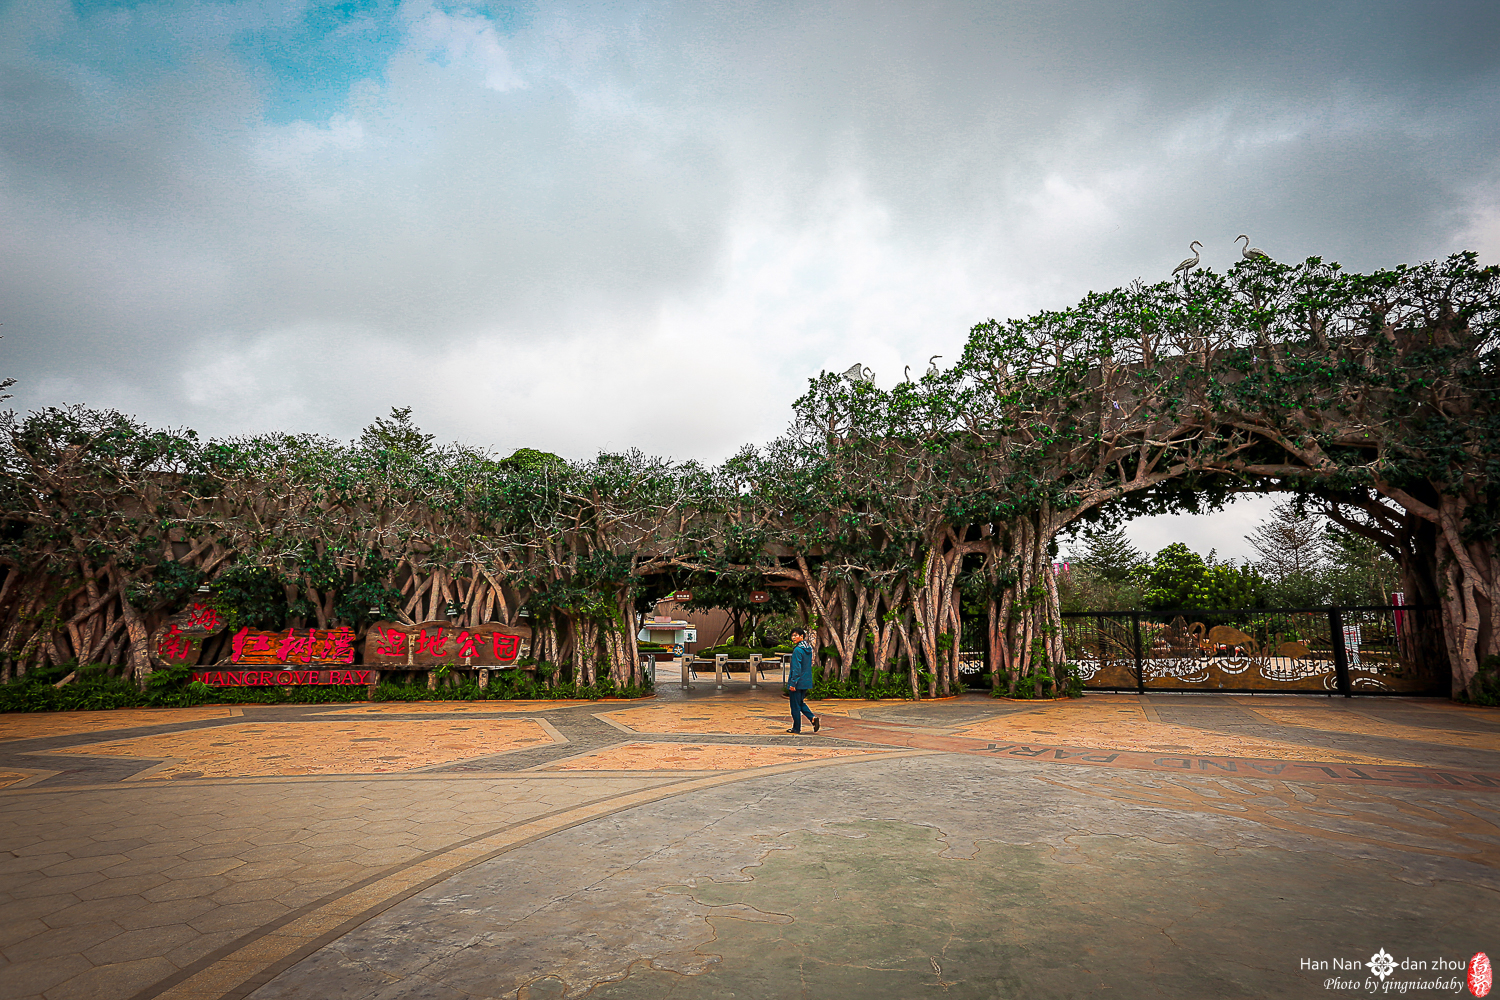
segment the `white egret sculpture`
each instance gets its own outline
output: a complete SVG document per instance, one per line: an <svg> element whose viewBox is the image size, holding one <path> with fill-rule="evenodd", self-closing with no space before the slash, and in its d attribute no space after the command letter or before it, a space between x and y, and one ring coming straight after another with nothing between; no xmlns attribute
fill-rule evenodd
<svg viewBox="0 0 1500 1000"><path fill-rule="evenodd" d="M934 362L944 356L940 355L934 355L929 358L929 365L928 374L936 374L939 372L939 368Z"/></svg>
<svg viewBox="0 0 1500 1000"><path fill-rule="evenodd" d="M1190 250L1194 251L1193 256L1184 260L1173 270L1172 275L1174 278L1180 273L1185 274L1200 264L1200 254L1202 247L1201 243L1197 241L1193 241L1190 245Z"/></svg>
<svg viewBox="0 0 1500 1000"><path fill-rule="evenodd" d="M1242 258L1249 260L1261 259L1266 260L1270 260L1269 255L1260 249L1249 246L1249 236L1242 234L1236 238L1235 242L1245 240L1245 246L1241 249Z"/></svg>
<svg viewBox="0 0 1500 1000"><path fill-rule="evenodd" d="M843 377L853 383L860 381L872 381L875 373L869 368L857 363L841 374Z"/></svg>

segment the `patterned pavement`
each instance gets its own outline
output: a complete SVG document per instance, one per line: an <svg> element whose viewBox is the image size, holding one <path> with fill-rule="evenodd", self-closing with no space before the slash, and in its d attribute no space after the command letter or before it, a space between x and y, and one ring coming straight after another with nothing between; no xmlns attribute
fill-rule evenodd
<svg viewBox="0 0 1500 1000"><path fill-rule="evenodd" d="M786 700L733 681L723 693L664 685L658 697L637 702L417 703L341 706L257 706L0 716L0 998L409 997L673 996L1052 995L1047 969L1070 969L1056 995L1079 995L1086 976L1060 951L1043 963L994 952L976 936L962 959L895 944L875 986L827 948L865 955L870 941L835 943L827 929L865 920L841 908L839 893L895 892L898 925L949 899L980 925L1006 911L981 894L1010 891L988 877L963 876L947 858L985 857L988 865L1078 875L1098 894L1158 891L1105 878L1150 857L1203 893L1212 880L1177 863L1204 850L1221 877L1249 856L1304 880L1282 894L1317 910L1310 886L1331 884L1367 909L1363 926L1445 947L1392 920L1413 914L1500 954L1500 713L1420 699L1093 695L1073 702L1022 703L971 695L936 702L814 702L823 731L789 736ZM1245 934L1229 941L1198 933L1195 946L1240 955L1226 966L1193 953L1195 973L1180 982L1153 965L1132 985L1110 978L1110 996L1324 995L1323 981L1266 965L1272 913L1234 910ZM786 888L864 863L847 853L861 837L930 876L921 889L856 880L804 911ZM1133 969L1159 939L1120 934L1110 959ZM384 941L380 959L356 957L371 934ZM618 925L617 905L660 923ZM1310 938L1331 949L1344 940L1320 924ZM1038 901L1055 889L1016 874ZM568 873L525 880L561 863ZM889 929L869 923L872 942Z"/></svg>

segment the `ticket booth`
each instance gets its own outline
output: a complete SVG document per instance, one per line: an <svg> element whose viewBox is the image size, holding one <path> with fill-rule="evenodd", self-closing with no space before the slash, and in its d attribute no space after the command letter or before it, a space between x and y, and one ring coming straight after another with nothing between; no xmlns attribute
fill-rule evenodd
<svg viewBox="0 0 1500 1000"><path fill-rule="evenodd" d="M647 617L637 637L638 641L652 642L668 647L672 650L674 657L683 656L687 644L697 642L697 630L692 622L658 615Z"/></svg>

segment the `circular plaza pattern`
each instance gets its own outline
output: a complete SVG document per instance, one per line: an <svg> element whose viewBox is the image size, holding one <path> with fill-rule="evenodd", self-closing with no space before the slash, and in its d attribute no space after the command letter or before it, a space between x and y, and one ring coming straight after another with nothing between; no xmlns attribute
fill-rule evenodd
<svg viewBox="0 0 1500 1000"><path fill-rule="evenodd" d="M770 692L663 687L659 697L633 702L490 702L228 707L0 716L0 996L7 998L365 998L1072 997L1326 996L1339 978L1373 978L1368 960L1383 949L1398 965L1380 983L1413 981L1403 995L1443 995L1436 966L1403 969L1399 963L1459 961L1500 947L1500 714L1413 698L1090 695L1074 702L1008 702L975 695L934 702L819 702L820 734L787 735L786 701Z"/></svg>

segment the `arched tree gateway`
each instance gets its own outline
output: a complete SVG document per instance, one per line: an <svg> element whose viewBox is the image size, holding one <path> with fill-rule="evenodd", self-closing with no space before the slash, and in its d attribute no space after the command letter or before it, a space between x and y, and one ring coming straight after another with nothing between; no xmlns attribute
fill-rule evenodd
<svg viewBox="0 0 1500 1000"><path fill-rule="evenodd" d="M1500 271L1467 254L1360 276L1314 258L1296 266L1249 258L1225 274L1194 270L1171 282L1091 294L1072 308L975 326L959 362L883 391L856 374L819 376L798 403L789 433L712 469L625 454L572 464L534 452L503 462L472 450L433 447L423 434L370 434L354 445L287 435L204 444L191 434L149 430L116 414L52 409L7 422L1 600L5 676L41 663L100 660L143 674L151 666L143 636L200 581L237 598L242 615L363 627L376 612L415 621L448 610L470 622L531 620L538 655L576 680L638 681L634 610L674 580L718 576L792 588L844 679L906 666L911 693L942 696L959 684L960 592L983 605L996 690L1062 679L1065 663L1052 561L1057 533L1079 520L1144 498L1160 504L1235 490L1288 490L1319 497L1345 526L1379 543L1399 561L1408 594L1441 607L1455 694L1471 691L1481 661L1500 652L1496 571L1497 314Z"/></svg>

